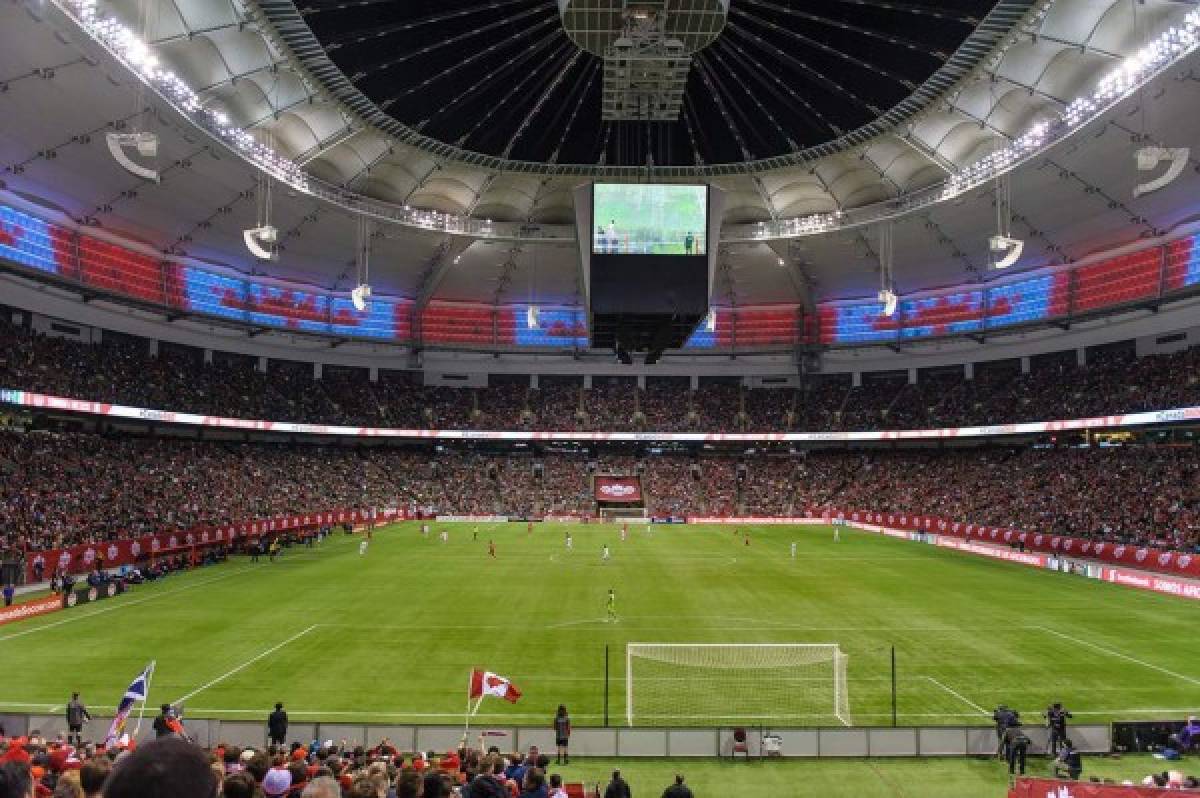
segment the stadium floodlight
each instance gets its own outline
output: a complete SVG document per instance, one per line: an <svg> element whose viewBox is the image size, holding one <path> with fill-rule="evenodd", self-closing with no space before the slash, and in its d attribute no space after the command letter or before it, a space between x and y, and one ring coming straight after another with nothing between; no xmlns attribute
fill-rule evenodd
<svg viewBox="0 0 1200 798"><path fill-rule="evenodd" d="M538 329L539 325L539 317L538 308L534 305L529 305L526 312L526 323L528 329Z"/></svg>
<svg viewBox="0 0 1200 798"><path fill-rule="evenodd" d="M256 257L263 260L275 260L279 257L275 245L278 239L278 230L269 224L247 229L243 231L244 242L248 250Z"/></svg>
<svg viewBox="0 0 1200 798"><path fill-rule="evenodd" d="M1139 184L1133 189L1133 196L1136 198L1156 191L1171 183L1181 175L1187 164L1191 148L1144 147L1136 151L1135 156L1138 171L1146 172L1152 171L1165 161L1169 161L1170 165L1164 173L1157 178L1148 182Z"/></svg>
<svg viewBox="0 0 1200 798"><path fill-rule="evenodd" d="M885 317L890 317L894 315L897 309L898 303L898 296L891 288L884 288L879 291L877 295L877 300L883 304L882 312Z"/></svg>
<svg viewBox="0 0 1200 798"><path fill-rule="evenodd" d="M993 235L988 239L990 252L999 258L992 263L995 269L1006 269L1018 261L1023 251L1024 241L1004 235Z"/></svg>
<svg viewBox="0 0 1200 798"><path fill-rule="evenodd" d="M351 300L354 307L361 312L367 310L367 300L372 296L372 290L370 285L362 282L351 291Z"/></svg>
<svg viewBox="0 0 1200 798"><path fill-rule="evenodd" d="M157 155L158 145L158 135L151 132L136 132L134 133L106 133L107 146L113 158L125 169L131 173L143 179L155 182L159 181L159 171L141 165L133 161L126 153L127 148L135 149L141 157L152 158Z"/></svg>
<svg viewBox="0 0 1200 798"><path fill-rule="evenodd" d="M687 723L819 726L834 723L852 725L847 686L847 657L836 643L627 643L626 648L626 717L628 725L672 726Z"/></svg>

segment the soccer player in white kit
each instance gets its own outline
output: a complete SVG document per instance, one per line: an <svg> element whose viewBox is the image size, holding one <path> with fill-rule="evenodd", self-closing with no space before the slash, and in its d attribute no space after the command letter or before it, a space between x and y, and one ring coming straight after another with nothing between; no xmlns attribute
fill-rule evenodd
<svg viewBox="0 0 1200 798"><path fill-rule="evenodd" d="M840 530L838 526L833 526L833 542L840 542Z"/></svg>
<svg viewBox="0 0 1200 798"><path fill-rule="evenodd" d="M361 557L366 554L368 547L368 541L365 539L360 542L359 549L359 553Z"/></svg>
<svg viewBox="0 0 1200 798"><path fill-rule="evenodd" d="M565 546L568 551L573 550L573 539L570 533L568 531L565 536Z"/></svg>
<svg viewBox="0 0 1200 798"><path fill-rule="evenodd" d="M444 544L448 543L448 531L445 527L441 531L439 536L442 543Z"/></svg>
<svg viewBox="0 0 1200 798"><path fill-rule="evenodd" d="M607 562L610 558L610 551L608 545L604 544L602 548L602 562Z"/></svg>
<svg viewBox="0 0 1200 798"><path fill-rule="evenodd" d="M797 553L797 544L794 540L791 544L790 549L791 558L795 560Z"/></svg>

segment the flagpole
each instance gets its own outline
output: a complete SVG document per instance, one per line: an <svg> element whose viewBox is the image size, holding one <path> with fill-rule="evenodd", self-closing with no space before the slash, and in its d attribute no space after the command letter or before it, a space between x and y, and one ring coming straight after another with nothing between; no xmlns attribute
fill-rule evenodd
<svg viewBox="0 0 1200 798"><path fill-rule="evenodd" d="M136 740L144 714L144 708L149 697L150 691L150 686L156 665L156 661L152 660L148 667L146 674L146 686L145 695L139 706L138 719L131 739Z"/></svg>
<svg viewBox="0 0 1200 798"><path fill-rule="evenodd" d="M469 726L471 714L471 689L474 677L474 668L468 675L468 693L465 717L464 722L463 745L465 746L469 731Z"/></svg>

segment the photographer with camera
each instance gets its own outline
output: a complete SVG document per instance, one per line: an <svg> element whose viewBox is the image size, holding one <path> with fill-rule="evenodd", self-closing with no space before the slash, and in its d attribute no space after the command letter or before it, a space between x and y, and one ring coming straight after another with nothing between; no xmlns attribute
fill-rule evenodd
<svg viewBox="0 0 1200 798"><path fill-rule="evenodd" d="M1019 715L1015 710L1009 709L1005 704L999 704L995 710L992 717L995 725L997 740L997 746L996 757L1008 760L1009 750L1006 740L1006 732L1010 726L1019 725Z"/></svg>
<svg viewBox="0 0 1200 798"><path fill-rule="evenodd" d="M1054 775L1060 778L1064 777L1074 780L1079 780L1083 769L1081 755L1074 747L1069 738L1062 738L1062 751L1057 756L1054 763Z"/></svg>
<svg viewBox="0 0 1200 798"><path fill-rule="evenodd" d="M1010 776L1014 775L1019 765L1019 775L1025 775L1027 751L1031 741L1022 729L1019 719L1015 720L1006 728L1004 738L1004 747Z"/></svg>
<svg viewBox="0 0 1200 798"><path fill-rule="evenodd" d="M1049 730L1049 752L1051 756L1056 756L1060 747L1066 740L1067 719L1071 718L1072 714L1064 708L1060 702L1055 702L1043 713Z"/></svg>

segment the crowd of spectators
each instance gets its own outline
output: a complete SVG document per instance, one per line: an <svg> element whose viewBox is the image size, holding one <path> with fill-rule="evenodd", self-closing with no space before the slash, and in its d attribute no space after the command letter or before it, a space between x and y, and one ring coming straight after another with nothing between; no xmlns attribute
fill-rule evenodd
<svg viewBox="0 0 1200 798"><path fill-rule="evenodd" d="M330 509L395 506L416 513L528 516L596 514L591 476L607 473L640 477L647 513L656 516L723 515L795 516L827 507L928 514L960 521L1131 543L1156 543L1191 549L1200 543L1200 463L1192 446L1053 447L810 451L805 454L689 454L599 455L578 451L474 451L438 447L332 446L298 443L256 443L106 435L82 432L11 429L0 430L0 547L50 548Z"/></svg>
<svg viewBox="0 0 1200 798"><path fill-rule="evenodd" d="M1130 347L1093 350L1086 366L1078 366L1075 351L1035 357L1027 374L1016 360L979 365L969 381L959 367L924 372L911 384L907 372L865 375L861 386L852 386L848 374L812 378L799 386L749 388L722 380L702 380L695 390L686 378L650 377L642 388L631 378L596 378L589 389L580 379L542 377L535 389L523 378L499 379L487 387L434 387L421 385L419 373L383 371L371 382L366 369L326 366L317 380L312 364L270 359L262 372L257 358L214 352L208 364L200 350L163 343L152 356L150 341L109 333L97 345L37 334L0 320L0 386L74 398L212 415L280 421L438 429L517 429L611 431L831 431L938 427L1049 420L1200 405L1200 347L1168 355L1137 358Z"/></svg>
<svg viewBox="0 0 1200 798"><path fill-rule="evenodd" d="M451 794L469 798L566 798L560 774L547 774L551 758L534 747L525 752L503 753L496 749L462 747L442 753L400 751L386 738L371 747L330 740L246 748L223 742L208 750L188 738L186 727L177 725L178 730L137 746L121 744L104 747L91 742L73 744L61 736L49 740L35 730L26 736L4 738L0 729L0 795L4 798L319 798L450 798Z"/></svg>

